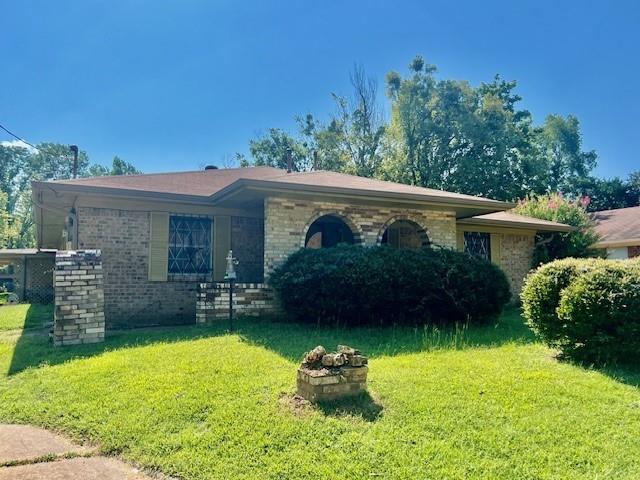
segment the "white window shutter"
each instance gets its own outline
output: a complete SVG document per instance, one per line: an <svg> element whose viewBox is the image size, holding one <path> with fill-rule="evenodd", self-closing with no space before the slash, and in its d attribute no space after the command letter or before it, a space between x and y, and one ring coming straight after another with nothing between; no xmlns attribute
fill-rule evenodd
<svg viewBox="0 0 640 480"><path fill-rule="evenodd" d="M169 214L162 212L151 212L150 219L149 263L148 278L151 281L167 281L168 269L168 255L169 233Z"/></svg>

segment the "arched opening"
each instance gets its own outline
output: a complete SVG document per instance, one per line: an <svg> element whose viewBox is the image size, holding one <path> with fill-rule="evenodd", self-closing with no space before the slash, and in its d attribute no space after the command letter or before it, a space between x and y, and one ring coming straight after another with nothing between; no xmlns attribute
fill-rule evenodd
<svg viewBox="0 0 640 480"><path fill-rule="evenodd" d="M407 249L418 249L427 248L430 244L428 236L424 229L415 222L407 219L398 219L388 224L381 237L379 243L382 245L388 245L394 248Z"/></svg>
<svg viewBox="0 0 640 480"><path fill-rule="evenodd" d="M333 247L341 243L348 244L356 244L354 232L341 217L331 214L321 216L311 223L306 233L304 246L307 248L322 248Z"/></svg>

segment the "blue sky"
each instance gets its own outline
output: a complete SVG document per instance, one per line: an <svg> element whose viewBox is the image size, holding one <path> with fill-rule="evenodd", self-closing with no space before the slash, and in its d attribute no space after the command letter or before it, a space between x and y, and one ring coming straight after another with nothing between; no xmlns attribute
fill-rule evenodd
<svg viewBox="0 0 640 480"><path fill-rule="evenodd" d="M385 1L179 1L1 1L0 123L32 143L50 141L79 144L95 162L109 163L116 154L147 172L196 169L205 164L219 164L236 152L247 152L248 140L274 126L294 130L294 115L312 112L324 118L333 108L330 92L349 94L349 72L355 62L363 64L368 74L377 78L382 93L384 74L391 69L402 71L417 52L439 67L440 77L470 80L473 84L490 80L496 73L519 82L518 91L538 124L550 113L575 114L582 122L585 147L599 152L599 176L624 176L640 167L638 151L640 92L637 81L640 70L640 2L628 1ZM0 131L0 140L11 139Z"/></svg>

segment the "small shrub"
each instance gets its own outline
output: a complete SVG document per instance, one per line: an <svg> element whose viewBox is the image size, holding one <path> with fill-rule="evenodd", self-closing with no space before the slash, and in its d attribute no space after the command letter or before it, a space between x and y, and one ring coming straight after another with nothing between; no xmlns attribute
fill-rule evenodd
<svg viewBox="0 0 640 480"><path fill-rule="evenodd" d="M636 262L608 262L577 278L564 290L557 312L560 321L565 325L563 337L559 339L560 347L564 355L583 362L605 363L612 362L631 362L640 358L640 265Z"/></svg>
<svg viewBox="0 0 640 480"><path fill-rule="evenodd" d="M508 282L502 271L491 263L457 252L443 249L411 250L400 250L384 247L339 246L326 249L302 249L290 256L285 263L272 274L269 281L275 289L285 310L295 319L302 322L356 324L403 324L481 322L496 317L510 297Z"/></svg>
<svg viewBox="0 0 640 480"><path fill-rule="evenodd" d="M521 294L523 314L528 324L536 334L545 340L550 346L558 347L561 340L565 336L564 325L559 321L556 311L560 303L561 293L577 277L601 265L604 260L596 259L577 259L571 258L559 260L546 264L529 274L525 281Z"/></svg>

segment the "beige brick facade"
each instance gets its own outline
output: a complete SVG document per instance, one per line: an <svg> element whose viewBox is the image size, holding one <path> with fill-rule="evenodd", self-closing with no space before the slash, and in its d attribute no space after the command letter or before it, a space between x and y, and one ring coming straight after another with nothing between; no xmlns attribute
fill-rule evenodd
<svg viewBox="0 0 640 480"><path fill-rule="evenodd" d="M531 268L532 259L534 247L534 235L514 234L502 234L501 245L500 266L505 273L509 281L514 298L517 298L522 288L524 279Z"/></svg>
<svg viewBox="0 0 640 480"><path fill-rule="evenodd" d="M85 249L100 249L102 253L104 276L105 315L108 329L118 326L151 325L166 323L194 323L195 307L197 292L197 282L174 281L162 282L152 282L148 280L149 243L150 229L150 212L99 208L80 207L77 214L79 247Z"/></svg>
<svg viewBox="0 0 640 480"><path fill-rule="evenodd" d="M303 246L307 230L313 221L323 215L332 214L340 216L352 229L356 242L370 247L379 244L386 227L398 219L408 219L413 221L425 230L431 243L441 246L456 248L456 223L454 211L401 208L354 204L342 202L300 200L277 197L267 197L265 201L265 218L264 271L266 277L292 253Z"/></svg>
<svg viewBox="0 0 640 480"><path fill-rule="evenodd" d="M54 325L52 337L55 346L71 345L104 342L105 329L103 279L102 258L99 250L58 252L55 259L55 298Z"/></svg>

